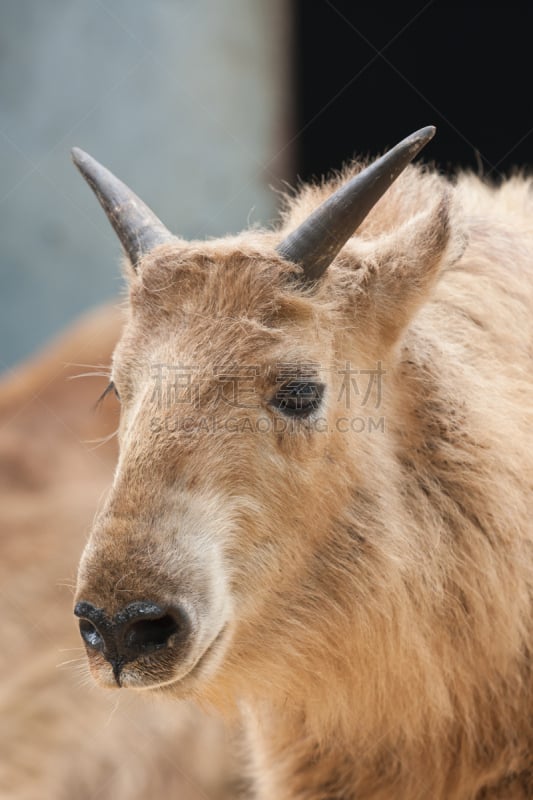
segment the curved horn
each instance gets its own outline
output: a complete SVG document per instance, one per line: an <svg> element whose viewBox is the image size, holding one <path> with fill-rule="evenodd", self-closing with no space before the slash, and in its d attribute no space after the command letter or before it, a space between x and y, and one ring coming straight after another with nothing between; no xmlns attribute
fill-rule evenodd
<svg viewBox="0 0 533 800"><path fill-rule="evenodd" d="M435 134L435 127L428 126L413 133L346 183L312 213L297 229L287 236L276 249L284 259L302 265L305 281L315 281L321 276L376 203L406 167Z"/></svg>
<svg viewBox="0 0 533 800"><path fill-rule="evenodd" d="M134 268L143 256L157 246L175 238L144 202L127 186L87 153L76 147L72 149L73 161L95 194L119 238Z"/></svg>

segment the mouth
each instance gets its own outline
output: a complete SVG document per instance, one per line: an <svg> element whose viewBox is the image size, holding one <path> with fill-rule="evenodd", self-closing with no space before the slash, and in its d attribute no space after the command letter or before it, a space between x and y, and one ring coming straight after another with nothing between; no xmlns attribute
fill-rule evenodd
<svg viewBox="0 0 533 800"><path fill-rule="evenodd" d="M205 677L210 673L212 673L218 664L217 656L221 654L224 648L223 641L226 637L225 635L228 629L228 624L226 623L193 665L186 674L161 685L170 685L176 683L184 684L184 682L192 682Z"/></svg>
<svg viewBox="0 0 533 800"><path fill-rule="evenodd" d="M157 668L153 660L143 669L143 660L139 662L125 665L121 672L119 681L111 680L115 688L129 688L142 691L147 690L151 691L171 687L178 688L180 695L187 694L201 681L214 672L219 663L228 631L228 623L225 623L206 648L197 659L184 673L170 676L166 679L158 679L155 673ZM99 671L99 678L103 677ZM105 677L104 682L109 685Z"/></svg>

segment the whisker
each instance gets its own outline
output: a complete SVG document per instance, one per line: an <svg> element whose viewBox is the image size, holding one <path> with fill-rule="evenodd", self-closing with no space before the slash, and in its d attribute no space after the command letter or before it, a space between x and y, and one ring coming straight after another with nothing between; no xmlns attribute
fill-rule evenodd
<svg viewBox="0 0 533 800"><path fill-rule="evenodd" d="M120 701L120 698L117 698L113 708L111 710L104 727L108 727L110 724L118 709Z"/></svg>
<svg viewBox="0 0 533 800"><path fill-rule="evenodd" d="M84 440L83 443L84 445L94 444L94 447L89 448L90 451L94 451L108 442L116 436L118 432L118 427L116 430L106 436L97 439L89 440Z"/></svg>
<svg viewBox="0 0 533 800"><path fill-rule="evenodd" d="M93 370L109 370L110 368L109 364L92 364L80 362L65 362L65 366L70 367L80 367L87 368Z"/></svg>
<svg viewBox="0 0 533 800"><path fill-rule="evenodd" d="M66 380L70 381L81 378L90 377L103 377L109 379L111 374L110 370L105 372L100 371L96 372L88 372L80 373L73 375L67 376Z"/></svg>
<svg viewBox="0 0 533 800"><path fill-rule="evenodd" d="M75 581L71 579L66 579L58 581L57 581L55 585L59 588L65 588L71 590L72 592L75 591L76 587L76 581Z"/></svg>
<svg viewBox="0 0 533 800"><path fill-rule="evenodd" d="M86 688L93 689L93 679L88 671L79 672L78 676L77 674L76 688Z"/></svg>
<svg viewBox="0 0 533 800"><path fill-rule="evenodd" d="M85 656L79 656L79 657L61 662L55 665L57 669L70 665L77 664L81 665L84 660L85 662Z"/></svg>

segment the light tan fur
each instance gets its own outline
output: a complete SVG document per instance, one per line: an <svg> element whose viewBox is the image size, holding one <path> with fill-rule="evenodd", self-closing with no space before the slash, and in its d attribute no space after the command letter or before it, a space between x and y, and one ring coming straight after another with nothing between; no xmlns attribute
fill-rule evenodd
<svg viewBox="0 0 533 800"><path fill-rule="evenodd" d="M236 769L232 739L217 720L209 720L192 707L147 702L133 696L120 698L98 691L87 678L84 654L70 609L76 562L96 505L112 477L116 454L115 439L97 447L92 441L112 433L118 422L118 407L110 398L95 412L94 405L106 382L105 372L123 323L119 309L105 308L91 313L71 327L53 344L0 381L0 601L1 605L0 688L0 797L4 800L152 800L169 796L185 800L235 800L243 772Z"/></svg>
<svg viewBox="0 0 533 800"><path fill-rule="evenodd" d="M248 727L260 800L458 800L533 797L533 690L531 673L533 574L533 416L531 408L533 336L533 209L529 181L517 176L497 188L464 174L453 185L433 171L410 167L384 196L317 285L303 289L294 277L298 271L275 255L275 245L317 206L347 174L319 187L306 187L288 203L282 229L204 242L177 242L156 248L130 276L130 306L125 332L115 353L113 375L122 399L119 464L110 495L98 516L81 564L77 597L114 613L136 599L184 603L194 616L197 632L185 661L172 656L142 659L124 667L122 685L195 698L227 712L238 706ZM297 371L314 362L327 389L317 414L280 433L283 414L271 404L280 362ZM154 365L189 365L202 388L198 404L187 407L188 430L175 425L186 411L177 401L154 403ZM359 369L384 369L381 405L375 387L366 402L355 393L347 409L342 384L346 362ZM235 365L257 367L254 380L242 384L239 407L221 400L218 373ZM91 672L101 684L114 685L110 667L99 654L90 653ZM377 405L385 429L350 427L351 419L365 420Z"/></svg>

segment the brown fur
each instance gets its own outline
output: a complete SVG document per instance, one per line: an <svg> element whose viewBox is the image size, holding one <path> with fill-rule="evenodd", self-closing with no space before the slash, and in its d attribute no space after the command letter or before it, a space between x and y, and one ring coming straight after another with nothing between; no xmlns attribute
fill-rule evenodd
<svg viewBox="0 0 533 800"><path fill-rule="evenodd" d="M497 189L465 174L453 185L435 173L410 167L382 199L316 287L300 288L293 268L275 255L275 244L333 190L335 183L306 188L289 203L280 232L251 231L223 240L161 245L130 276L130 309L123 337L115 353L113 375L122 399L119 464L111 492L96 521L81 564L77 596L113 614L131 601L185 602L197 617L197 633L187 662L177 664L171 650L163 657L142 659L124 667L123 685L194 697L229 712L239 706L249 732L260 800L299 800L524 798L533 796L533 692L531 670L533 615L533 415L531 410L533 334L533 211L529 182L517 176ZM281 413L270 405L278 363L317 364L327 390L319 413L327 431L299 420L291 433L275 430ZM385 430L340 430L342 417L366 417L378 401L375 389L365 407L356 395L348 412L341 401L341 372L347 361L359 368L385 369L381 408ZM202 388L199 404L187 407L189 429L171 426L185 412L177 402L154 404L153 368L158 364L193 366ZM257 365L257 377L243 387L239 409L220 400L216 369ZM91 672L102 685L113 686L112 670L99 654L90 653ZM199 670L193 666L220 633Z"/></svg>
<svg viewBox="0 0 533 800"><path fill-rule="evenodd" d="M97 503L112 477L116 454L115 440L98 447L87 442L112 433L118 421L117 405L109 398L96 413L92 409L106 382L105 376L68 379L102 364L105 371L122 326L120 311L109 308L92 313L74 326L46 351L22 366L0 383L0 595L2 608L0 662L0 797L12 800L147 800L169 796L185 800L235 800L238 792L230 738L218 724L189 707L141 702L143 698L116 698L95 690L87 681L83 652L69 608L76 561Z"/></svg>

